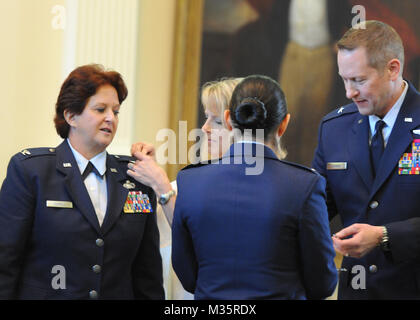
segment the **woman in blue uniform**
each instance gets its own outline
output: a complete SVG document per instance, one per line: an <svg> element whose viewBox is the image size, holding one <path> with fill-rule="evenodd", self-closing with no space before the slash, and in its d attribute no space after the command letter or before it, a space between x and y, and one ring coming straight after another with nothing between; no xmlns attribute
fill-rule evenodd
<svg viewBox="0 0 420 320"><path fill-rule="evenodd" d="M182 170L177 177L178 192L172 229L173 233L172 261L174 269L185 289L194 293L196 299L320 299L332 295L337 282L337 274L334 263L335 253L331 241L324 190L326 182L319 174L305 167L279 160L275 153L278 149L281 135L286 131L289 120L284 95L277 82L265 76L249 76L235 87L229 109L225 113L226 126L233 132L235 142L219 161L210 164L192 165Z"/></svg>
<svg viewBox="0 0 420 320"><path fill-rule="evenodd" d="M181 284L176 276L171 264L171 229L177 188L176 187L176 181L170 182L168 177L165 172L158 164L154 158L155 150L153 146L143 142L138 142L132 146L132 153L138 160L134 163L129 163L129 169L127 173L138 181L153 188L159 200L160 205L157 206L157 218L160 235L161 245L161 252L163 267L164 288L167 300L189 300L195 298L190 293L184 290ZM224 112L228 107L233 90L243 78L225 78L218 80L205 83L202 88L201 93L201 100L206 118L206 120L201 129L207 138L207 145L208 153L210 158L220 158L230 145L230 138L229 131L225 129L223 116Z"/></svg>
<svg viewBox="0 0 420 320"><path fill-rule="evenodd" d="M7 175L0 192L0 299L163 299L161 258L159 252L159 236L155 217L156 199L153 190L137 182L126 175L127 163L133 159L129 157L109 155L106 151L117 130L120 107L127 95L127 89L120 74L113 71L105 71L100 65L87 65L75 69L63 83L56 105L55 124L57 132L64 140L58 147L26 149L12 157L8 167Z"/></svg>

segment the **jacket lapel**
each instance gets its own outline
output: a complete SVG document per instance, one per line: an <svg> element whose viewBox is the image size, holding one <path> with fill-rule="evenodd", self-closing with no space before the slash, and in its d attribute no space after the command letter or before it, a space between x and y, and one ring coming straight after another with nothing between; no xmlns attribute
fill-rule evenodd
<svg viewBox="0 0 420 320"><path fill-rule="evenodd" d="M352 161L358 173L368 189L370 190L373 182L373 178L370 158L369 147L369 126L368 117L358 114L358 115L353 125L352 129L349 133L348 151L351 156Z"/></svg>
<svg viewBox="0 0 420 320"><path fill-rule="evenodd" d="M101 229L104 235L110 230L113 225L121 215L129 190L122 185L127 178L124 171L122 173L117 161L111 156L107 154L107 168L106 173L107 185L108 197L107 210L105 218L103 223Z"/></svg>
<svg viewBox="0 0 420 320"><path fill-rule="evenodd" d="M56 148L57 161L56 159L56 169L65 176L64 180L65 186L69 195L73 202L80 212L97 232L100 233L100 226L95 211L88 193L81 177L79 169L72 152L66 140Z"/></svg>
<svg viewBox="0 0 420 320"><path fill-rule="evenodd" d="M413 138L412 130L420 126L420 109L419 111L420 98L418 94L411 84L410 85L407 94L396 120L383 155L374 184L371 191L371 198L375 194L394 170L398 167L398 163L403 154L412 142ZM405 120L410 118L412 122Z"/></svg>

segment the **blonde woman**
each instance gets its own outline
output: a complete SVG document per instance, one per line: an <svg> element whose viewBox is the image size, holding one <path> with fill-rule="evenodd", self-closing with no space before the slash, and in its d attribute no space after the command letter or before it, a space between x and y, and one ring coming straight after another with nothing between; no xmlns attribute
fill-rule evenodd
<svg viewBox="0 0 420 320"><path fill-rule="evenodd" d="M237 85L232 94L229 110L224 112L227 130L234 131L235 141L221 159L208 164L190 166L181 170L177 177L177 184L180 191L175 209L172 230L172 259L173 267L184 288L193 293L195 299L217 300L226 299L242 300L247 299L321 299L332 295L337 282L337 273L334 263L334 251L330 234L325 196L325 179L317 173L306 167L280 160L275 154L281 137L286 130L290 117L283 92L277 82L266 76L255 75L247 77ZM256 173L253 169L260 166L253 159L257 159L264 169Z"/></svg>
<svg viewBox="0 0 420 320"><path fill-rule="evenodd" d="M171 183L165 171L158 165L154 156L154 149L151 145L141 142L132 145L131 153L138 159L134 164L129 165L128 175L140 182L153 188L160 203L157 210L158 220L158 225L160 233L161 253L163 262L164 282L165 293L168 300L176 299L193 299L193 295L184 290L181 284L173 271L171 263L171 229L176 198L177 187L175 180ZM210 158L219 158L227 151L231 143L230 132L226 129L223 115L229 104L232 93L237 84L243 79L241 78L225 78L220 80L209 82L203 85L201 92L201 100L204 110L206 116L206 120L201 129L206 134L208 150Z"/></svg>

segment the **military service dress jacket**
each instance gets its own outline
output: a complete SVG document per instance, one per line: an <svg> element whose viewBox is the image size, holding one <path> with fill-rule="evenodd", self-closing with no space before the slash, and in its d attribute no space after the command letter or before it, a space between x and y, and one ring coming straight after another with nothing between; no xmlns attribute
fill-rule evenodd
<svg viewBox="0 0 420 320"><path fill-rule="evenodd" d="M325 117L320 125L318 145L313 163L314 168L327 179L327 199L330 218L339 213L344 227L357 223L364 223L377 226L385 226L388 231L390 251L383 251L379 246L360 259L345 256L342 267L345 271L341 272L339 284L339 298L348 299L420 299L420 197L419 152L416 145L420 140L420 95L410 83L409 87L386 146L375 179L372 173L369 146L369 119L358 112L357 106L353 103L337 109Z"/></svg>
<svg viewBox="0 0 420 320"><path fill-rule="evenodd" d="M319 299L332 295L337 282L337 272L333 261L335 256L330 235L324 189L325 181L323 177L307 168L279 160L270 148L259 145L263 150L259 151L257 145L249 143L231 145L231 150L216 163L188 167L180 172L177 178L178 192L173 221L172 261L174 269L185 289L195 294L195 299ZM263 168L254 171L245 169L253 169L263 164Z"/></svg>
<svg viewBox="0 0 420 320"><path fill-rule="evenodd" d="M126 174L129 157L107 155L106 166L106 178L108 197L107 211L101 227L88 193L81 177L80 171L67 142L65 141L55 149L41 148L25 150L13 156L9 164L7 175L0 193L0 299L86 299L90 298L109 299L164 299L162 283L162 267L159 249L159 235L155 216L156 200L155 195L151 189L128 178Z"/></svg>

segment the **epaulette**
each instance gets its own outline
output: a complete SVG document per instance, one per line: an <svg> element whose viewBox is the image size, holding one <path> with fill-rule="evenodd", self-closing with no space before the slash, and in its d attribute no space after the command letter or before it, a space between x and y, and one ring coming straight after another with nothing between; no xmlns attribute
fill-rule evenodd
<svg viewBox="0 0 420 320"><path fill-rule="evenodd" d="M324 122L341 116L358 112L357 106L353 103L346 105L338 108L326 115L322 120L322 122Z"/></svg>
<svg viewBox="0 0 420 320"><path fill-rule="evenodd" d="M32 157L47 156L56 155L55 151L57 150L54 148L42 147L40 148L32 148L24 149L18 153L18 154L22 160L27 159L34 158Z"/></svg>
<svg viewBox="0 0 420 320"><path fill-rule="evenodd" d="M211 161L203 161L201 162L200 162L196 164L192 164L188 165L181 169L181 170L185 170L193 168L195 168L207 165L211 163Z"/></svg>
<svg viewBox="0 0 420 320"><path fill-rule="evenodd" d="M123 155L112 155L117 161L124 162L135 162L136 160L136 158L131 156Z"/></svg>
<svg viewBox="0 0 420 320"><path fill-rule="evenodd" d="M283 160L278 160L285 164L290 165L297 168L304 170L311 173L319 175L319 174L316 169L312 168L310 168L306 166L292 162L287 161Z"/></svg>

